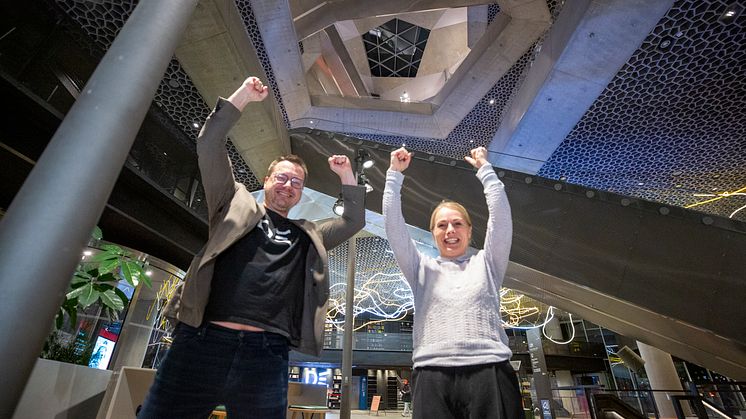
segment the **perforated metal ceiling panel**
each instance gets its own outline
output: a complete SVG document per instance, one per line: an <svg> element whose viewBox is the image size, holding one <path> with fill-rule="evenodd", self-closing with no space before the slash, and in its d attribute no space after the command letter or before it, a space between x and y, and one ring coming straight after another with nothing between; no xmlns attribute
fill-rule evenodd
<svg viewBox="0 0 746 419"><path fill-rule="evenodd" d="M746 16L742 15L728 25L719 20L732 1L681 0L676 2L542 168L539 175L557 179L564 176L570 182L679 206L690 205L712 197L695 197L694 194L710 194L737 190L746 186L746 42ZM696 207L700 211L727 216L746 203L746 196L735 195ZM746 221L746 211L742 211L733 218Z"/></svg>

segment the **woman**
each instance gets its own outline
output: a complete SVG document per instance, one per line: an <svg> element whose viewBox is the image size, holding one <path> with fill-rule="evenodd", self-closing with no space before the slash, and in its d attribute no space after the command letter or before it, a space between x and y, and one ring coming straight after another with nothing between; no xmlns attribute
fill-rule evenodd
<svg viewBox="0 0 746 419"><path fill-rule="evenodd" d="M519 387L514 371L508 362L512 354L500 318L500 289L507 266L512 236L511 214L504 188L487 159L487 150L479 146L464 159L477 169L476 175L483 185L489 213L483 251L468 253L472 232L471 218L463 206L454 202L444 202L437 206L431 215L430 228L440 254L438 258L431 258L417 251L407 231L401 208L400 190L404 177L402 173L410 164L412 156L405 148L392 151L383 200L383 208L387 236L400 268L413 291L415 303L413 364L413 400L417 403L414 418L480 418L510 419L523 417Z"/></svg>

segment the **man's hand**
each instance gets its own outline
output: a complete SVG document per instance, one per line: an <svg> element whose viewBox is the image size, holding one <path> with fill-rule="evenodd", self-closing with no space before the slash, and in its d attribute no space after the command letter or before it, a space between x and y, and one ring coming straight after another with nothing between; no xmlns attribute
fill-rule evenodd
<svg viewBox="0 0 746 419"><path fill-rule="evenodd" d="M465 160L477 169L478 169L485 164L489 164L489 161L487 159L488 153L485 147L477 147L470 151L471 156L465 156Z"/></svg>
<svg viewBox="0 0 746 419"><path fill-rule="evenodd" d="M262 81L256 77L252 76L247 78L244 82L242 87L246 90L249 101L261 101L265 99L268 95L268 87L263 85Z"/></svg>
<svg viewBox="0 0 746 419"><path fill-rule="evenodd" d="M412 153L407 151L404 147L398 149L391 152L390 169L395 171L402 172L407 169L411 161L412 157Z"/></svg>
<svg viewBox="0 0 746 419"><path fill-rule="evenodd" d="M347 185L355 185L357 184L352 168L350 160L346 155L333 155L328 158L329 165L331 170L339 176L342 184Z"/></svg>
<svg viewBox="0 0 746 419"><path fill-rule="evenodd" d="M246 79L242 84L228 99L239 111L242 111L249 102L255 102L264 100L268 95L268 87L263 85L262 81L259 78L251 76Z"/></svg>

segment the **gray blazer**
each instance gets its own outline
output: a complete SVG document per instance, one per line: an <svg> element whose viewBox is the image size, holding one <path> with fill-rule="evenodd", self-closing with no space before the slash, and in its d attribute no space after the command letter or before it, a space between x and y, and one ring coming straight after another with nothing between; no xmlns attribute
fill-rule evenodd
<svg viewBox="0 0 746 419"><path fill-rule="evenodd" d="M210 291L216 257L256 226L265 214L265 208L257 202L244 185L235 181L225 145L227 133L242 114L227 100L220 98L215 109L208 118L199 136L197 143L198 160L205 192L208 210L209 236L207 243L194 258L186 275L184 283L166 309L166 315L174 315L180 321L197 328L202 322ZM318 223L302 220L290 220L309 235L312 243L307 253L300 344L295 350L318 357L322 349L324 324L326 317L329 293L329 283L327 263L327 249L331 249L349 239L365 225L364 203L365 187L342 185L342 194L345 204L344 216Z"/></svg>

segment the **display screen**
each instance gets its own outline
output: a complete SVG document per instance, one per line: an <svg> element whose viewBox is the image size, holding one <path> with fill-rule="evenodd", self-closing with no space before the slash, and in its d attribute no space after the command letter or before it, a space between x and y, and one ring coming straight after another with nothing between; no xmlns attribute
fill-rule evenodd
<svg viewBox="0 0 746 419"><path fill-rule="evenodd" d="M103 369L107 369L114 347L115 342L102 336L98 336L94 346L92 354L88 366L94 368Z"/></svg>

